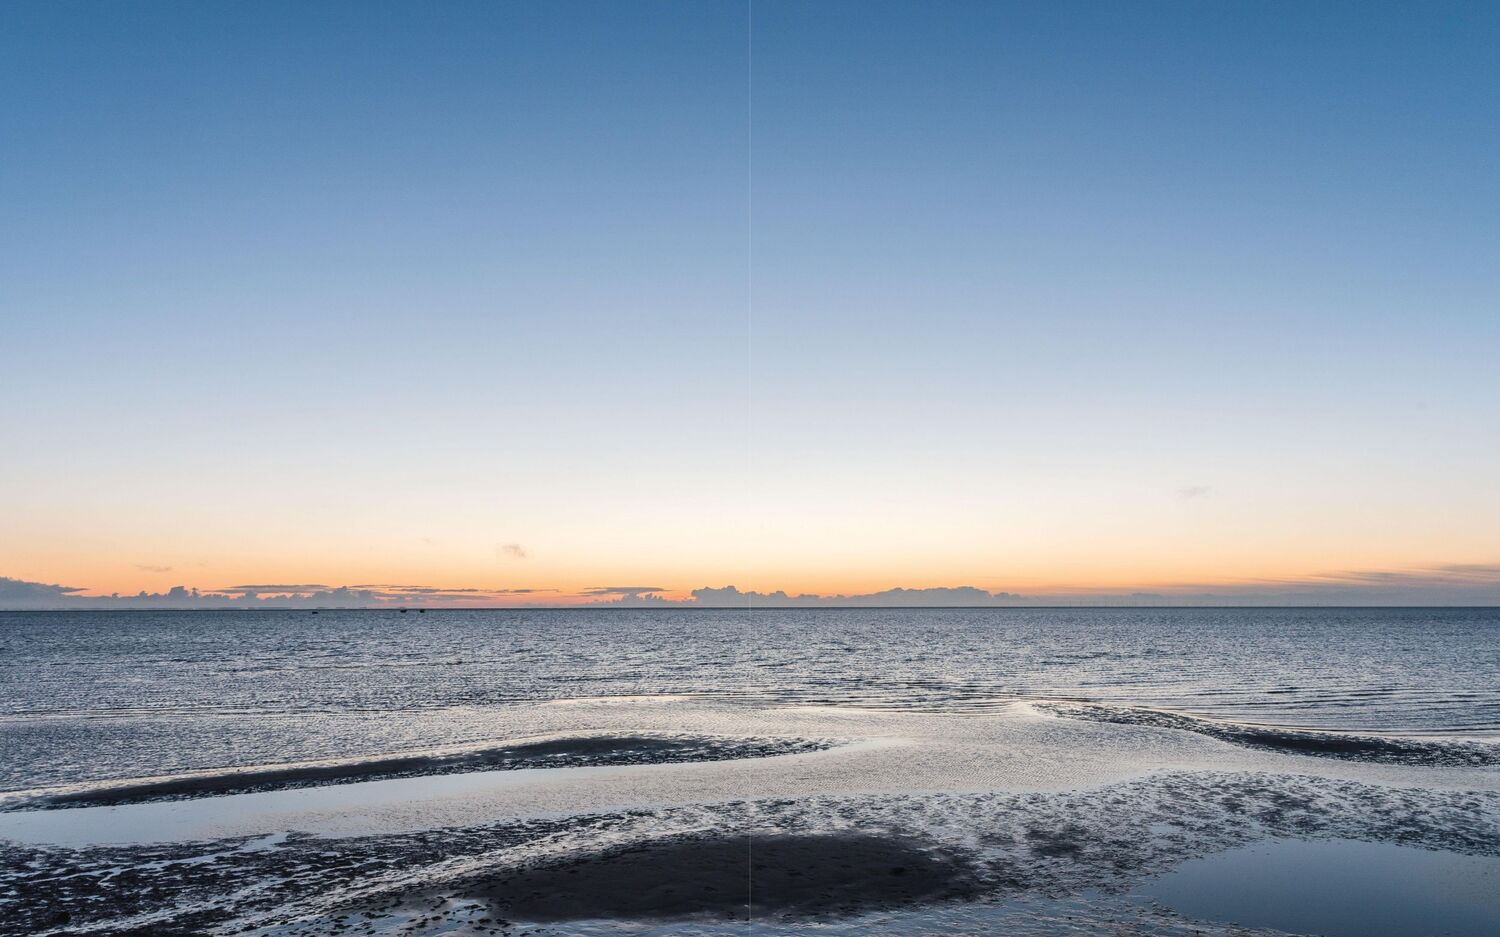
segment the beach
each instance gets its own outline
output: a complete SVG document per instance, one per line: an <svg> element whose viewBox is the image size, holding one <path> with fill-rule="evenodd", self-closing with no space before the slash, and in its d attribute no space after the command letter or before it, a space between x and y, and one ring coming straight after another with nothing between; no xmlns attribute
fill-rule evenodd
<svg viewBox="0 0 1500 937"><path fill-rule="evenodd" d="M361 722L445 727L450 736L489 730L490 738L278 762L250 750L239 764L154 773L101 758L92 779L60 783L58 764L35 764L32 784L11 783L0 799L0 900L10 933L343 934L612 934L825 933L1188 934L1375 933L1401 916L1379 913L1382 875L1407 887L1399 908L1449 908L1446 933L1487 933L1500 918L1500 745L1484 731L1459 732L1438 717L1451 707L1387 704L1406 731L1357 729L1311 691L1298 698L1303 724L1272 725L1112 699L1106 686L1091 701L1009 693L1005 681L971 679L994 661L954 659L951 686L924 685L921 700L875 665L892 649L848 657L867 677L859 700L811 700L805 686L832 682L802 670L756 696L713 683L733 669L682 675L669 657L634 688L667 692L553 694L486 702L378 714L311 710L312 692L278 713L246 714L241 700L176 712L12 713L2 723L7 755L45 731L65 753L72 737L131 736L136 746L258 722L322 752ZM484 643L528 641L578 665L558 679L577 690L600 690L599 682L572 680L607 631L614 656L685 627L709 636L744 612L657 619L564 615L552 625L512 616L421 624ZM178 698L188 700L194 673L274 658L304 679L327 681L278 629L299 623L170 619L132 627L189 630L239 644L236 660L177 662ZM363 659L355 676L366 692L421 684L414 650L433 636L353 612L319 615L317 629L381 634L388 650ZM1482 642L1495 613L1380 614L1324 617L1323 633L1378 646L1412 629L1472 629ZM932 640L997 642L1038 620L927 611L906 616ZM1331 878L1319 892L1318 869L1369 869L1370 896L1329 918L1353 886ZM835 642L885 621L881 618L783 621ZM14 648L18 626L35 642L77 640L60 621L4 622ZM1156 624L1138 615L1128 620L1160 644L1202 624L1191 616ZM1080 617L1098 652L1123 625L1118 610ZM1159 662L1156 693L1184 693L1168 686L1182 659ZM1495 687L1471 682L1462 691L1482 714ZM1287 618L1240 616L1238 628L1287 627ZM1268 690L1288 686L1286 663L1260 677ZM1245 874L1260 867L1302 870L1288 881ZM1296 667L1305 676L1319 652L1311 646ZM794 653L767 645L762 663ZM517 686L495 684L487 692L515 697ZM153 664L120 664L140 678ZM1329 672L1325 687L1356 678Z"/></svg>

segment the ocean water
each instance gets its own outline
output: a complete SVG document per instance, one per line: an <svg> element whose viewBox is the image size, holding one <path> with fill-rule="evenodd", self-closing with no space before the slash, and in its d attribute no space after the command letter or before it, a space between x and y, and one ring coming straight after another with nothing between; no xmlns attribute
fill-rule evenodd
<svg viewBox="0 0 1500 937"><path fill-rule="evenodd" d="M274 763L305 758L365 757L417 747L470 742L487 737L486 716L520 704L577 699L669 696L758 707L813 705L901 711L979 713L1023 698L1153 707L1233 722L1406 735L1491 736L1500 731L1500 609L992 609L594 610L396 612L389 610L0 613L0 790L99 778L151 776L173 770Z"/></svg>

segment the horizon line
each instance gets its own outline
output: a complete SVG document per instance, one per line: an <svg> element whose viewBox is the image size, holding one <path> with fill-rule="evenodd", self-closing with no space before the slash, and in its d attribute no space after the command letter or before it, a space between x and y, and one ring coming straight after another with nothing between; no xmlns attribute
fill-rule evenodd
<svg viewBox="0 0 1500 937"><path fill-rule="evenodd" d="M1500 603L1477 604L1385 603L1350 604L1346 603L1267 603L1125 604L1119 603L976 605L886 605L864 604L835 605L701 605L687 602L656 605L634 605L610 602L606 603L562 605L502 605L480 606L438 605L300 606L249 606L189 607L169 605L116 608L87 607L81 608L52 607L40 608L0 607L0 614L63 613L100 613L181 612L268 613L342 611L381 611L397 613L439 611L443 612L628 611L708 612L713 611L775 612L798 611L939 610L1026 611L1044 609L1111 610L1171 609L1468 609L1500 609Z"/></svg>

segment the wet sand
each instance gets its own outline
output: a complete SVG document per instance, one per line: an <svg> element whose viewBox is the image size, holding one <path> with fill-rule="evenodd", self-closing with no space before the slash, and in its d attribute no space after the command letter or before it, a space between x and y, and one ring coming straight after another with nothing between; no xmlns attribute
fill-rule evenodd
<svg viewBox="0 0 1500 937"><path fill-rule="evenodd" d="M833 741L795 738L719 738L695 736L606 735L587 737L565 737L440 753L424 753L328 764L279 766L265 769L242 769L123 784L96 786L90 789L45 794L0 804L1 810L123 805L448 774L546 768L706 762L825 750Z"/></svg>
<svg viewBox="0 0 1500 937"><path fill-rule="evenodd" d="M1121 935L1276 933L1230 920L1201 920L1141 897L1148 883L1191 861L1269 841L1338 839L1500 857L1500 777L1492 767L1387 764L1262 750L1174 727L1058 717L1020 703L981 715L943 716L823 707L765 709L644 702L538 707L515 715L536 724L555 719L550 747L529 756L667 755L658 763L465 772L160 802L1 812L0 934L244 933L261 937L332 937L336 935L724 935L744 933L747 897L758 931L795 934L812 921L824 935L1004 933L1011 937L1109 932ZM741 759L672 760L687 748L642 746L641 738L716 739L714 751L755 751L766 739L851 743ZM165 819L204 812L222 814L212 835L175 836ZM110 826L137 812L155 817L141 835L111 840ZM534 739L485 747L517 752ZM557 732L563 724L587 725L589 732Z"/></svg>
<svg viewBox="0 0 1500 937"><path fill-rule="evenodd" d="M1319 757L1388 764L1442 767L1451 766L1500 766L1500 741L1430 739L1270 727L1214 720L1141 707L1109 706L1078 703L1042 703L1037 708L1063 717L1116 724L1159 727L1192 732L1251 748Z"/></svg>

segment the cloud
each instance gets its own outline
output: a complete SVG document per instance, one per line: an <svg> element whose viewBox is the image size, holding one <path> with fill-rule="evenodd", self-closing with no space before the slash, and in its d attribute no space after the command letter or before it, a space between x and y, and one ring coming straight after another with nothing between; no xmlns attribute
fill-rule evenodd
<svg viewBox="0 0 1500 937"><path fill-rule="evenodd" d="M1177 489L1178 496L1184 499L1191 499L1200 498L1209 495L1212 491L1211 487L1200 485L1189 485Z"/></svg>
<svg viewBox="0 0 1500 937"><path fill-rule="evenodd" d="M157 573L166 573L172 571L173 567L169 566L142 564L135 564L135 568L144 572Z"/></svg>
<svg viewBox="0 0 1500 937"><path fill-rule="evenodd" d="M526 549L523 545L516 543L511 543L496 546L497 553L503 557L508 557L518 559L525 559L529 555Z"/></svg>
<svg viewBox="0 0 1500 937"><path fill-rule="evenodd" d="M1500 564L1438 564L1429 566L1395 570L1351 570L1327 572L1300 578L1260 579L1222 587L1227 591L1253 600L1275 595L1283 604L1428 605L1500 605Z"/></svg>
<svg viewBox="0 0 1500 937"><path fill-rule="evenodd" d="M491 591L474 588L451 588L414 586L376 585L364 585L352 587L386 591L391 593L410 594L431 594L442 593L446 594L457 593L467 594Z"/></svg>
<svg viewBox="0 0 1500 937"><path fill-rule="evenodd" d="M289 608L330 606L368 607L390 602L390 597L374 590L306 584L288 585L249 585L206 591L183 585L175 585L162 592L140 591L134 594L87 595L85 588L61 586L0 577L0 608L11 609L206 608Z"/></svg>
<svg viewBox="0 0 1500 937"><path fill-rule="evenodd" d="M656 607L679 608L691 605L690 601L673 599L655 593L632 593L620 595L611 599L603 599L592 602L586 603L586 607L616 607L635 608Z"/></svg>
<svg viewBox="0 0 1500 937"><path fill-rule="evenodd" d="M1378 570L1346 571L1327 573L1314 577L1314 581L1330 583L1377 585L1422 585L1489 584L1500 580L1500 564L1445 564L1404 570Z"/></svg>
<svg viewBox="0 0 1500 937"><path fill-rule="evenodd" d="M0 576L0 607L21 607L59 601L86 590L82 587L73 587L29 581Z"/></svg>
<svg viewBox="0 0 1500 937"><path fill-rule="evenodd" d="M668 591L667 587L657 586L601 586L584 590L581 594L587 596L603 596L626 595L648 593L660 593Z"/></svg>
<svg viewBox="0 0 1500 937"><path fill-rule="evenodd" d="M742 591L731 585L720 588L701 588L692 591L690 603L705 607L844 607L857 606L880 607L957 607L1011 605L1022 600L1021 596L1008 592L992 592L972 586L943 587L910 589L898 587L869 593L828 595L810 594L791 595L781 590L768 593Z"/></svg>
<svg viewBox="0 0 1500 937"><path fill-rule="evenodd" d="M693 589L691 603L707 607L775 607L782 609L793 607L836 607L859 606L888 607L936 607L994 606L998 604L1011 604L1023 597L1012 592L991 592L972 586L942 586L926 589L884 589L878 592L861 592L851 595L787 595L784 591L766 592L741 592L734 585L716 589Z"/></svg>
<svg viewBox="0 0 1500 937"><path fill-rule="evenodd" d="M447 597L498 596L525 595L540 593L555 593L557 589L515 588L446 587L376 584L353 587L374 590L387 597L393 598L412 597Z"/></svg>
<svg viewBox="0 0 1500 937"><path fill-rule="evenodd" d="M619 607L679 607L690 602L690 600L669 599L660 594L669 590L660 586L601 586L586 590L580 594L586 597L594 597L595 601L584 603L585 605Z"/></svg>

